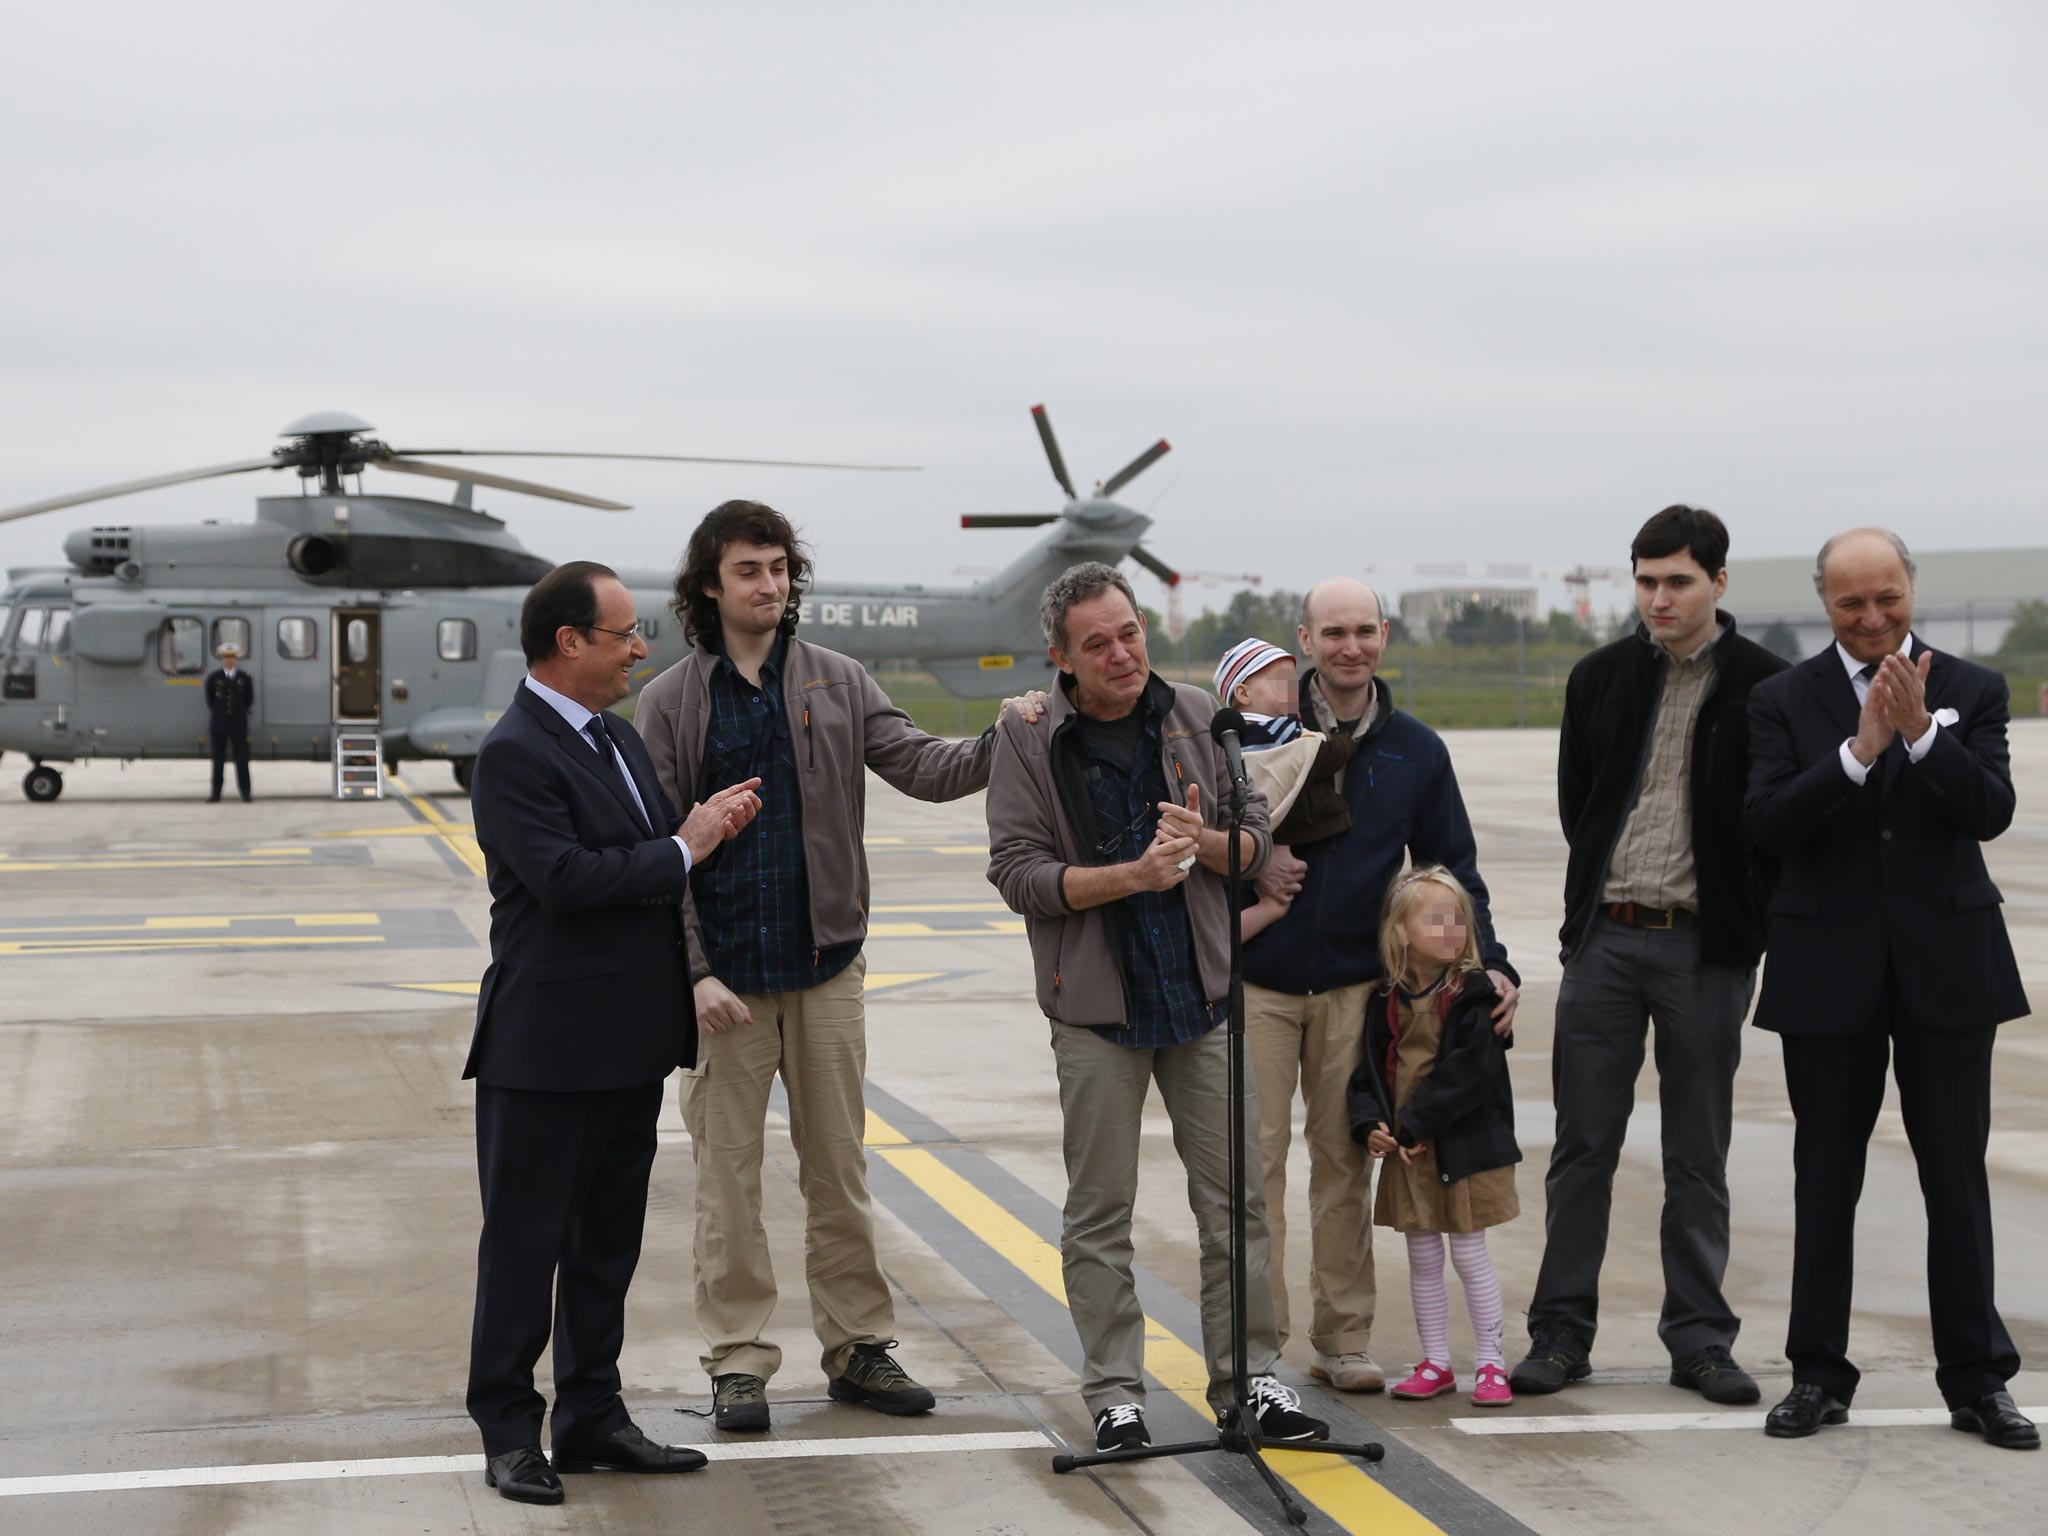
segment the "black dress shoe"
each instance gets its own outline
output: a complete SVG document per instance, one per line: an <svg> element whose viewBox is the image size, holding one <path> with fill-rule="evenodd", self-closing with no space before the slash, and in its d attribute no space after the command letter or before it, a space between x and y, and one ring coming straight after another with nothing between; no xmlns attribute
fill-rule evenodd
<svg viewBox="0 0 2048 1536"><path fill-rule="evenodd" d="M1824 1425L1839 1425L1848 1422L1848 1406L1831 1397L1819 1385L1796 1382L1782 1401L1768 1413L1764 1427L1767 1435L1779 1438L1801 1438L1813 1435Z"/></svg>
<svg viewBox="0 0 2048 1536"><path fill-rule="evenodd" d="M2017 1409L2009 1392L2002 1390L1987 1395L1967 1407L1951 1410L1951 1423L1953 1428L1981 1434L1988 1444L2001 1448L2025 1450L2038 1449L2041 1443L2038 1428Z"/></svg>
<svg viewBox="0 0 2048 1536"><path fill-rule="evenodd" d="M706 1455L687 1447L663 1445L652 1441L636 1426L629 1422L605 1437L568 1447L556 1446L553 1461L556 1472L577 1473L601 1469L649 1473L679 1473L693 1471L707 1465Z"/></svg>
<svg viewBox="0 0 2048 1536"><path fill-rule="evenodd" d="M537 1445L523 1448L487 1459L485 1475L487 1485L496 1489L503 1498L524 1503L555 1505L565 1502L561 1483Z"/></svg>

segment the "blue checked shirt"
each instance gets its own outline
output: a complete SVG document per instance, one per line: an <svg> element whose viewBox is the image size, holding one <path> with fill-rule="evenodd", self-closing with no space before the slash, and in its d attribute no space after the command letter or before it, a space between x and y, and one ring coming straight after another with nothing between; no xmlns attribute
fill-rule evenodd
<svg viewBox="0 0 2048 1536"><path fill-rule="evenodd" d="M692 872L691 885L712 974L737 994L763 994L810 989L838 974L860 953L859 940L821 950L814 946L810 929L797 752L781 689L788 639L781 637L761 670L762 684L757 688L723 655L713 669L710 684L710 712L698 798L758 775L761 810L755 821Z"/></svg>
<svg viewBox="0 0 2048 1536"><path fill-rule="evenodd" d="M1178 887L1163 892L1141 892L1114 902L1112 922L1125 989L1126 1026L1096 1028L1111 1043L1142 1049L1173 1047L1205 1036L1224 1018L1223 1006L1203 998L1184 892ZM1093 749L1084 735L1079 739L1081 758L1098 837L1095 851L1102 863L1128 862L1140 856L1153 839L1158 819L1157 804L1167 798L1158 722L1146 711L1133 772Z"/></svg>

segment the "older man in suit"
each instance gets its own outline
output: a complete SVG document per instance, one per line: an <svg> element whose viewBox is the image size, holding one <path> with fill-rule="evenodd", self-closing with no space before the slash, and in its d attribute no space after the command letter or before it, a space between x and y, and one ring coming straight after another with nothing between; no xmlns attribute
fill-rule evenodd
<svg viewBox="0 0 2048 1536"><path fill-rule="evenodd" d="M564 1498L557 1472L603 1469L682 1473L705 1465L701 1452L653 1443L634 1425L619 1395L625 1296L639 1256L663 1081L695 1060L696 1030L680 914L691 866L753 819L757 780L736 784L678 820L635 731L605 709L626 695L632 670L646 655L631 595L606 566L574 561L548 574L527 594L520 623L529 674L480 749L473 779L474 818L492 895L490 965L483 979L466 1077L477 1080L476 1132L483 1212L467 1406L484 1437L487 1483L509 1500L555 1505ZM555 1385L552 1468L538 1446L545 1404L532 1372L552 1333Z"/></svg>
<svg viewBox="0 0 2048 1536"><path fill-rule="evenodd" d="M1821 654L1757 686L1751 697L1752 768L1746 812L1752 838L1782 859L1780 883L1769 907L1768 952L1756 1024L1781 1034L1788 1095L1795 1114L1795 1251L1787 1351L1795 1384L1766 1420L1767 1434L1792 1439L1844 1421L1860 1375L1847 1354L1853 1275L1854 1216L1889 1056L1927 1210L1930 1308L1939 1387L1955 1426L2002 1448L2037 1449L2040 1437L2005 1389L2021 1361L1995 1305L1991 1214L1986 1165L1994 1027L2029 1010L1981 845L2009 827L2016 802L2007 753L2008 689L1999 674L1929 648L1911 633L1914 567L1902 540L1883 529L1856 529L1827 541L1814 573L1836 640Z"/></svg>

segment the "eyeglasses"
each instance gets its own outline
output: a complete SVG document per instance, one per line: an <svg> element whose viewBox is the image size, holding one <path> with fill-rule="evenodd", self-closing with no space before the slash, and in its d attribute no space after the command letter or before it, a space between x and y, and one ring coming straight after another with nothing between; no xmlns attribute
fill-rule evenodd
<svg viewBox="0 0 2048 1536"><path fill-rule="evenodd" d="M627 630L616 630L593 624L578 626L585 631L595 631L615 636L628 642L643 638L640 626L637 622Z"/></svg>

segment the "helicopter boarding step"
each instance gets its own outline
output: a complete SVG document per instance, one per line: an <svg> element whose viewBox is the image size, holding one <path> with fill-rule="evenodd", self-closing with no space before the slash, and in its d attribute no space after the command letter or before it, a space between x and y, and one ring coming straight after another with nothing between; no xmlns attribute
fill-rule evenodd
<svg viewBox="0 0 2048 1536"><path fill-rule="evenodd" d="M337 800L382 799L384 790L380 735L375 726L353 728L337 722L334 733L334 796Z"/></svg>

